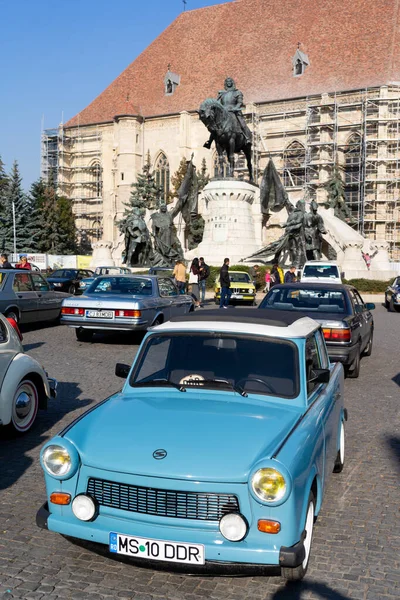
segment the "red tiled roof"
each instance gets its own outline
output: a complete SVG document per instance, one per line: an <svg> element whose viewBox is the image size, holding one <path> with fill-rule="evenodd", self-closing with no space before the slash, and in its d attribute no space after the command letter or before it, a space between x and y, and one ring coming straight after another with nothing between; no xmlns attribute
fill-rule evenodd
<svg viewBox="0 0 400 600"><path fill-rule="evenodd" d="M197 109L202 100L210 96L214 97L228 75L234 78L238 88L243 91L246 103L298 97L326 92L366 88L400 80L399 1L395 0L241 0L182 13L130 66L88 106L65 125L71 126L106 122L121 114L139 114L145 117ZM310 65L302 76L293 78L291 61L300 40L302 49L309 57ZM172 71L180 75L181 80L173 95L164 96L164 80L169 62Z"/></svg>

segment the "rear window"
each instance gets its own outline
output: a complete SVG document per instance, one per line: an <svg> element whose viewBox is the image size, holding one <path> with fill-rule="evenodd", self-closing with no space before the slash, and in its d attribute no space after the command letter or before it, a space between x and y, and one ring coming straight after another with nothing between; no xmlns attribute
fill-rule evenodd
<svg viewBox="0 0 400 600"><path fill-rule="evenodd" d="M308 289L303 288L297 289L283 287L281 288L273 288L264 299L258 308L271 308L283 310L294 310L321 313L327 312L343 314L348 312L346 300L344 293L340 290Z"/></svg>
<svg viewBox="0 0 400 600"><path fill-rule="evenodd" d="M151 296L153 291L152 280L147 278L135 277L98 277L90 286L85 294L125 294L143 296Z"/></svg>
<svg viewBox="0 0 400 600"><path fill-rule="evenodd" d="M294 398L299 394L298 359L297 345L290 341L254 336L243 336L207 332L199 334L191 332L188 334L161 334L149 336L142 350L137 364L131 376L130 386L182 385L186 388L193 387L232 391L233 387L238 387L246 392L268 396L278 396L282 398ZM187 396L189 402L201 401L192 396Z"/></svg>
<svg viewBox="0 0 400 600"><path fill-rule="evenodd" d="M327 279L331 278L340 279L340 276L338 268L336 265L306 265L302 274L302 278L316 278Z"/></svg>

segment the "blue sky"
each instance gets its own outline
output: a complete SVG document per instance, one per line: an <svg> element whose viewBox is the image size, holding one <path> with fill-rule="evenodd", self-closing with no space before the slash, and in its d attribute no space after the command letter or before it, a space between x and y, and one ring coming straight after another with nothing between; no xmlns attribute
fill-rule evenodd
<svg viewBox="0 0 400 600"><path fill-rule="evenodd" d="M0 80L0 154L8 172L14 159L18 160L25 190L40 176L40 136L43 118L45 128L57 127L63 117L65 122L86 106L126 68L183 10L182 0L0 0L1 33L0 38L1 71ZM187 10L223 3L223 0L187 0Z"/></svg>

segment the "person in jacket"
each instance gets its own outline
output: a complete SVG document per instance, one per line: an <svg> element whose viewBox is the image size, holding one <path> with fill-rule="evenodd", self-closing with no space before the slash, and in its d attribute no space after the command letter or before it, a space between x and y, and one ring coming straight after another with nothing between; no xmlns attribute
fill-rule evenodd
<svg viewBox="0 0 400 600"><path fill-rule="evenodd" d="M296 281L297 280L296 273L296 268L295 266L291 266L289 270L289 271L286 272L284 279L284 283L292 283Z"/></svg>
<svg viewBox="0 0 400 600"><path fill-rule="evenodd" d="M272 288L273 286L283 282L283 277L281 281L281 278L278 264L274 264L271 271L271 278L270 287Z"/></svg>
<svg viewBox="0 0 400 600"><path fill-rule="evenodd" d="M0 259L1 268L4 269L13 269L13 267L9 261L8 260L8 255L6 254L1 254Z"/></svg>
<svg viewBox="0 0 400 600"><path fill-rule="evenodd" d="M264 293L268 293L269 290L271 285L271 274L270 269L266 269L265 276L265 285L263 291Z"/></svg>
<svg viewBox="0 0 400 600"><path fill-rule="evenodd" d="M199 262L199 282L200 296L200 300L202 304L205 302L206 288L207 279L210 273L210 268L205 262L203 257L200 257Z"/></svg>
<svg viewBox="0 0 400 600"><path fill-rule="evenodd" d="M228 309L228 307L231 294L230 285L231 284L229 274L229 265L230 261L229 258L225 258L223 265L220 270L220 283L221 289L220 304L220 308Z"/></svg>
<svg viewBox="0 0 400 600"><path fill-rule="evenodd" d="M32 269L31 265L28 261L27 256L26 254L22 254L21 256L20 254L20 262L15 265L15 268L20 269L30 270Z"/></svg>

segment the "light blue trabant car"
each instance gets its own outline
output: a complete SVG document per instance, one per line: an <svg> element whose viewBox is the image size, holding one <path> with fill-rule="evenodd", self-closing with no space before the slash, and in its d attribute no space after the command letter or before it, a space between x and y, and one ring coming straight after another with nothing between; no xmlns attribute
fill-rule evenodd
<svg viewBox="0 0 400 600"><path fill-rule="evenodd" d="M319 513L330 474L342 470L344 463L344 431L346 412L343 403L343 365L330 363L320 325L308 317L299 318L291 312L245 309L236 313L213 311L177 318L149 330L131 367L117 364L116 374L127 379L122 391L98 404L44 445L41 454L48 498L37 514L37 525L62 534L107 545L110 552L140 559L185 563L194 568L206 564L280 566L284 577L293 581L305 576L309 560L314 521Z"/></svg>

